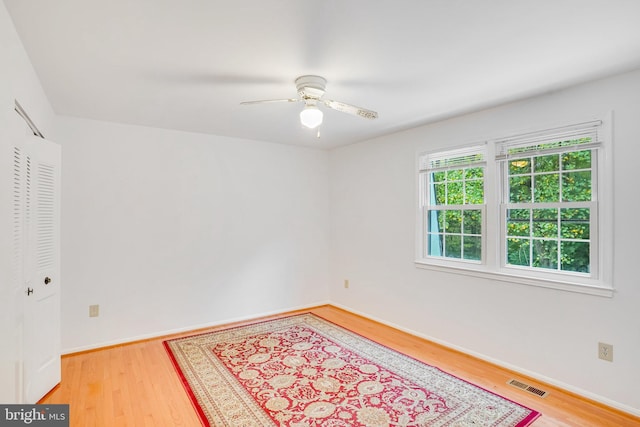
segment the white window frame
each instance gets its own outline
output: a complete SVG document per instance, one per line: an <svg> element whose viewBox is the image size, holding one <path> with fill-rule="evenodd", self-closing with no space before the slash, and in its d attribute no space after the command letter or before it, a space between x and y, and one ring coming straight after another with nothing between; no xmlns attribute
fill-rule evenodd
<svg viewBox="0 0 640 427"><path fill-rule="evenodd" d="M417 161L418 178L417 182L418 194L416 253L415 265L420 268L435 270L508 282L609 297L614 293L612 272L613 260L613 167L611 122L613 114L609 113L604 118L596 120L574 121L571 125L550 126L533 131L519 133L509 137L498 138L486 141L485 192L485 203L483 212L482 261L473 263L468 261L426 256L426 235L427 231L426 214L428 192L424 161L431 157L456 151L448 149L437 152L423 152L418 154ZM592 185L594 196L591 201L582 203L590 208L591 265L589 274L521 267L506 264L506 214L509 204L503 203L507 177L503 167L504 155L500 150L513 141L526 143L528 139L543 138L563 132L571 132L576 129L581 130L591 126L596 128L597 141L575 149L592 148ZM536 209L548 206L538 203L532 203ZM461 150L470 148L462 146Z"/></svg>
<svg viewBox="0 0 640 427"><path fill-rule="evenodd" d="M433 264L454 267L459 264L481 264L485 263L486 246L485 242L486 216L486 196L483 204L443 205L430 205L431 191L429 183L429 175L434 172L473 167L482 167L486 174L486 144L482 143L455 149L423 154L419 160L419 173L420 187L425 190L420 192L419 226L418 259L424 259ZM480 210L482 214L481 229L481 260L476 260L439 256L431 256L427 254L428 248L427 238L428 232L428 212L435 207L439 210ZM483 176L484 193L486 193L486 177Z"/></svg>

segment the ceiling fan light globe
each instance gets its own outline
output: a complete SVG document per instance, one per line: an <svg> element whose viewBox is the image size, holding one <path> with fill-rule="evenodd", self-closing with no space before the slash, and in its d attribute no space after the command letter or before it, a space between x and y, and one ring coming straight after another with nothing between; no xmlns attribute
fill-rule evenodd
<svg viewBox="0 0 640 427"><path fill-rule="evenodd" d="M300 113L300 120L302 125L308 128L312 129L317 127L322 124L323 118L323 114L321 110L314 106L306 106Z"/></svg>

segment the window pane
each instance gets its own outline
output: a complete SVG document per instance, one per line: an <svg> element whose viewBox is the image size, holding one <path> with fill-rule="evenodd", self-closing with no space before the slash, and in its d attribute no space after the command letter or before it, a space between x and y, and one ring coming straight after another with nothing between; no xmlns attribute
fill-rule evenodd
<svg viewBox="0 0 640 427"><path fill-rule="evenodd" d="M534 158L534 173L545 172L553 172L559 170L559 154L552 154L554 155L540 156Z"/></svg>
<svg viewBox="0 0 640 427"><path fill-rule="evenodd" d="M526 158L521 159L511 160L509 163L509 175L513 175L529 173L531 172L531 164L530 159Z"/></svg>
<svg viewBox="0 0 640 427"><path fill-rule="evenodd" d="M481 226L482 222L482 210L464 210L463 213L463 229L464 234L481 234L482 230Z"/></svg>
<svg viewBox="0 0 640 427"><path fill-rule="evenodd" d="M513 177L509 178L510 194L510 202L513 203L523 202L525 203L531 201L531 176L522 176L520 177Z"/></svg>
<svg viewBox="0 0 640 427"><path fill-rule="evenodd" d="M445 256L452 258L461 258L461 235L445 235Z"/></svg>
<svg viewBox="0 0 640 427"><path fill-rule="evenodd" d="M562 166L563 170L586 169L591 169L591 150L585 150L583 151L564 153L562 156Z"/></svg>
<svg viewBox="0 0 640 427"><path fill-rule="evenodd" d="M479 178L483 178L484 176L484 169L481 167L477 167L475 168L469 168L465 170L465 179L469 180L470 179Z"/></svg>
<svg viewBox="0 0 640 427"><path fill-rule="evenodd" d="M562 190L563 194L563 201L591 201L591 171L582 171L580 172L572 172L563 174Z"/></svg>
<svg viewBox="0 0 640 427"><path fill-rule="evenodd" d="M507 263L513 265L530 266L530 243L529 239L524 239L509 238L507 241Z"/></svg>
<svg viewBox="0 0 640 427"><path fill-rule="evenodd" d="M567 219L584 220L590 220L590 208L562 208L561 211L561 217L563 220Z"/></svg>
<svg viewBox="0 0 640 427"><path fill-rule="evenodd" d="M453 169L455 170L451 170L447 171L447 181L462 180L464 175L464 170L462 169Z"/></svg>
<svg viewBox="0 0 640 427"><path fill-rule="evenodd" d="M445 233L461 233L462 229L462 216L460 210L449 210L445 211L446 219L446 224Z"/></svg>
<svg viewBox="0 0 640 427"><path fill-rule="evenodd" d="M463 236L464 241L463 252L463 258L471 260L481 260L481 237L477 236Z"/></svg>
<svg viewBox="0 0 640 427"><path fill-rule="evenodd" d="M507 213L508 217L513 219L516 220L527 220L527 222L530 218L530 210L528 209L512 209L507 211Z"/></svg>
<svg viewBox="0 0 640 427"><path fill-rule="evenodd" d="M586 240L590 238L590 231L589 208L584 208L582 209L561 209L561 237L571 239L581 239Z"/></svg>
<svg viewBox="0 0 640 427"><path fill-rule="evenodd" d="M507 236L530 236L530 209L512 209L507 211Z"/></svg>
<svg viewBox="0 0 640 427"><path fill-rule="evenodd" d="M427 233L427 238L428 256L442 256L443 234L437 234Z"/></svg>
<svg viewBox="0 0 640 427"><path fill-rule="evenodd" d="M561 269L565 271L570 271L588 273L590 270L590 246L589 242L562 241L561 244Z"/></svg>
<svg viewBox="0 0 640 427"><path fill-rule="evenodd" d="M440 172L434 172L430 175L432 175L432 180L435 182L444 182L446 177L446 172L442 171Z"/></svg>
<svg viewBox="0 0 640 427"><path fill-rule="evenodd" d="M484 188L482 180L473 180L471 181L466 181L466 195L465 193L466 198L465 202L468 204L482 204L484 201Z"/></svg>
<svg viewBox="0 0 640 427"><path fill-rule="evenodd" d="M535 237L558 238L558 209L533 209L533 236Z"/></svg>
<svg viewBox="0 0 640 427"><path fill-rule="evenodd" d="M534 202L555 202L559 201L559 174L554 174L534 175Z"/></svg>
<svg viewBox="0 0 640 427"><path fill-rule="evenodd" d="M436 210L428 210L428 224L427 228L430 233L436 233L444 231L445 226L444 222L445 218L444 211Z"/></svg>
<svg viewBox="0 0 640 427"><path fill-rule="evenodd" d="M462 181L458 181L454 182L448 182L447 191L447 204L463 204L464 202L463 185Z"/></svg>
<svg viewBox="0 0 640 427"><path fill-rule="evenodd" d="M447 204L446 203L446 183L439 183L441 184L436 184L432 185L433 196L432 199L432 204L441 205Z"/></svg>
<svg viewBox="0 0 640 427"><path fill-rule="evenodd" d="M533 240L533 261L532 266L534 267L550 269L557 269L558 265L558 240Z"/></svg>

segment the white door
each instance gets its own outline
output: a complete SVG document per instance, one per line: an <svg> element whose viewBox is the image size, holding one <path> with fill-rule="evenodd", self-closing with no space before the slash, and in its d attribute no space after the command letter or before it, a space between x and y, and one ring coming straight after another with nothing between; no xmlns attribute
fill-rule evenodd
<svg viewBox="0 0 640 427"><path fill-rule="evenodd" d="M23 403L35 403L59 383L61 378L60 305L60 179L61 151L59 145L34 136L25 142L22 162L24 182L24 229L26 236L23 240L25 247L23 262L24 297L23 338Z"/></svg>

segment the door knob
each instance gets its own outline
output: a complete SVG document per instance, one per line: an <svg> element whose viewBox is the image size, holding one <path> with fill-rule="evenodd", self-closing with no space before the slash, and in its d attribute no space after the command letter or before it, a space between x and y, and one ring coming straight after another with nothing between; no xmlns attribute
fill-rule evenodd
<svg viewBox="0 0 640 427"><path fill-rule="evenodd" d="M28 296L32 294L30 293L33 293L33 289L32 288L28 288L27 290L27 294Z"/></svg>
<svg viewBox="0 0 640 427"><path fill-rule="evenodd" d="M45 277L44 280L44 284L47 285L51 282L51 278L47 277Z"/></svg>

